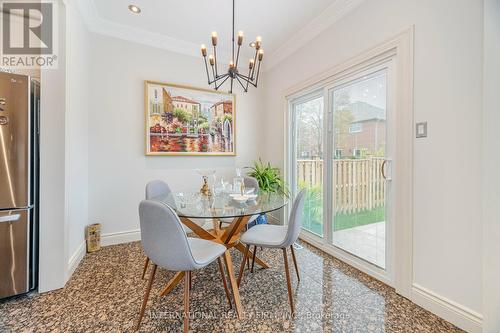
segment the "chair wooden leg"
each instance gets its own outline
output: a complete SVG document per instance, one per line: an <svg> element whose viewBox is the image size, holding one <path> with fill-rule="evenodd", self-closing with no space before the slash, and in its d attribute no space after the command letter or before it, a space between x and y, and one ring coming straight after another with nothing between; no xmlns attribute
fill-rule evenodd
<svg viewBox="0 0 500 333"><path fill-rule="evenodd" d="M157 267L157 265L153 263L153 269L150 275L147 287L145 293L144 297L139 316L135 329L136 331L139 330L140 325L142 320L150 293L154 279Z"/></svg>
<svg viewBox="0 0 500 333"><path fill-rule="evenodd" d="M250 259L248 256L246 260L247 270L251 271L250 270ZM248 223L245 227L245 231L248 231Z"/></svg>
<svg viewBox="0 0 500 333"><path fill-rule="evenodd" d="M294 251L293 243L290 248L291 248L292 257L295 268L298 281L300 281L300 278L298 266L295 254L295 249Z"/></svg>
<svg viewBox="0 0 500 333"><path fill-rule="evenodd" d="M292 292L290 275L289 270L288 260L286 248L283 248L283 252L285 267L285 271L287 283L288 295L292 315L294 314L294 310L293 297Z"/></svg>
<svg viewBox="0 0 500 333"><path fill-rule="evenodd" d="M190 291L191 271L186 271L185 273L184 286L184 330L183 328L184 333L188 333L189 329L189 305Z"/></svg>
<svg viewBox="0 0 500 333"><path fill-rule="evenodd" d="M241 282L244 272L245 267L245 263L248 258L248 254L250 247L250 245L246 245L245 251L243 257L240 267L239 275L238 276L237 283L238 287L240 286Z"/></svg>
<svg viewBox="0 0 500 333"><path fill-rule="evenodd" d="M144 280L146 272L148 267L149 261L150 260L149 257L146 257L146 258L142 274L142 279Z"/></svg>
<svg viewBox="0 0 500 333"><path fill-rule="evenodd" d="M192 287L192 275L190 272L189 277L189 288L191 291Z"/></svg>
<svg viewBox="0 0 500 333"><path fill-rule="evenodd" d="M254 246L254 249L252 259L251 273L255 272L254 271L255 257L256 259L257 246Z"/></svg>
<svg viewBox="0 0 500 333"><path fill-rule="evenodd" d="M230 310L231 308L232 310L232 305L230 293L228 288L226 278L225 273L222 262L221 258L218 258L219 271L220 271L223 284L225 292L228 302Z"/></svg>

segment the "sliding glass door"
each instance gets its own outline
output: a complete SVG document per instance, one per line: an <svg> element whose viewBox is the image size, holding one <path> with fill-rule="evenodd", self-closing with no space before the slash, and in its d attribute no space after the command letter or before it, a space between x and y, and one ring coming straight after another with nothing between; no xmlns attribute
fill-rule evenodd
<svg viewBox="0 0 500 333"><path fill-rule="evenodd" d="M323 134L324 120L324 100L322 91L307 95L292 102L292 126L293 148L292 161L294 178L292 182L293 190L295 194L302 189L306 188L308 192L303 213L303 228L308 231L318 236L322 237L324 233L323 204L323 170L324 138Z"/></svg>
<svg viewBox="0 0 500 333"><path fill-rule="evenodd" d="M332 152L331 156L333 189L332 205L333 211L332 217L333 245L381 268L385 268L386 236L386 181L383 169L386 165L387 119L386 99L387 95L387 76L386 69L330 89L333 129L331 141Z"/></svg>
<svg viewBox="0 0 500 333"><path fill-rule="evenodd" d="M326 247L343 258L357 263L388 277L391 240L391 158L393 142L391 108L391 64L389 62L348 75L321 86L316 90L290 99L289 171L293 194L304 188L308 190L304 209L303 224L304 235L321 247Z"/></svg>

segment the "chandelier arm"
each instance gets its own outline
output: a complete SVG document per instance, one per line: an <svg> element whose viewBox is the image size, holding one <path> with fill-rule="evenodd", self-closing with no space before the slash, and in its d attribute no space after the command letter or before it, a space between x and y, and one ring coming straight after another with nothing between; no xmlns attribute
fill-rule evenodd
<svg viewBox="0 0 500 333"><path fill-rule="evenodd" d="M217 77L214 67L215 66L211 66L212 70L213 78L214 78L211 82L210 84L214 82L215 82L215 81Z"/></svg>
<svg viewBox="0 0 500 333"><path fill-rule="evenodd" d="M243 89L245 93L246 91L247 93L247 88L245 88L245 87L241 81L239 75L239 73L236 77L237 80Z"/></svg>
<svg viewBox="0 0 500 333"><path fill-rule="evenodd" d="M255 83L250 79L248 79L248 77L244 75L238 74L239 77L247 83L247 86L251 84L252 86L256 87Z"/></svg>
<svg viewBox="0 0 500 333"><path fill-rule="evenodd" d="M238 66L239 57L240 53L240 45L238 45L237 52L237 54L235 64L235 68L239 67Z"/></svg>
<svg viewBox="0 0 500 333"><path fill-rule="evenodd" d="M245 91L248 91L249 81L246 77L245 79L246 83L246 87ZM250 76L251 70L250 68L248 72L248 77ZM243 75L240 76L244 77Z"/></svg>
<svg viewBox="0 0 500 333"><path fill-rule="evenodd" d="M214 50L214 55L215 71L215 78L219 77L218 76L218 65L217 58L216 47L215 45L213 46Z"/></svg>
<svg viewBox="0 0 500 333"><path fill-rule="evenodd" d="M227 77L228 75L229 77L229 74L226 74L222 75L214 79L215 80L210 81L210 85L211 84L218 82L218 81L223 79Z"/></svg>
<svg viewBox="0 0 500 333"><path fill-rule="evenodd" d="M235 78L231 77L230 84L230 88L229 93L232 93L233 87L233 83L234 79Z"/></svg>
<svg viewBox="0 0 500 333"><path fill-rule="evenodd" d="M221 76L221 78L225 76L224 80L222 80L222 81L218 86L216 82L215 83L215 90L218 90L221 86L221 85L225 83L229 77L229 75L225 74L227 75Z"/></svg>
<svg viewBox="0 0 500 333"><path fill-rule="evenodd" d="M208 82L209 86L210 84L210 80L211 82L210 77L208 67L207 61L205 56L204 58L205 66L206 67L206 71Z"/></svg>
<svg viewBox="0 0 500 333"><path fill-rule="evenodd" d="M259 61L257 72L255 83L255 87L257 87L259 77L260 71L261 61Z"/></svg>
<svg viewBox="0 0 500 333"><path fill-rule="evenodd" d="M252 69L251 78L252 82L253 81L255 72L255 69L257 61L258 50L256 49L254 60L254 65Z"/></svg>
<svg viewBox="0 0 500 333"><path fill-rule="evenodd" d="M246 76L238 73L237 76L242 80L245 82L248 82L249 81Z"/></svg>
<svg viewBox="0 0 500 333"><path fill-rule="evenodd" d="M248 81L253 82L253 79L249 76L244 75L240 73L237 74L240 76L240 77L245 79L245 81Z"/></svg>

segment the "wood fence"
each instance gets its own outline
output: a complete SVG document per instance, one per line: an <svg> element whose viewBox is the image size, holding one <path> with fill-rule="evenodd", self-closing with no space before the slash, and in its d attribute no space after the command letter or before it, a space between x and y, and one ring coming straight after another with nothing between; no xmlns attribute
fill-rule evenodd
<svg viewBox="0 0 500 333"><path fill-rule="evenodd" d="M386 183L382 176L381 169L384 158L372 157L365 159L344 159L334 160L333 171L334 193L334 205L335 213L353 213L365 210L371 210L385 205ZM323 182L323 160L315 159L317 160L297 160L297 173L299 185L309 187L317 185L321 186Z"/></svg>

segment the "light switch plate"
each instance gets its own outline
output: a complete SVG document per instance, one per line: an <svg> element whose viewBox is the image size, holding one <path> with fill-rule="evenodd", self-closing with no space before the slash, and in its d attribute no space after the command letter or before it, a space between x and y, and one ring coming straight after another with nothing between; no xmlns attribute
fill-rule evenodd
<svg viewBox="0 0 500 333"><path fill-rule="evenodd" d="M427 137L427 122L418 122L420 123L416 123L416 138L423 138Z"/></svg>

